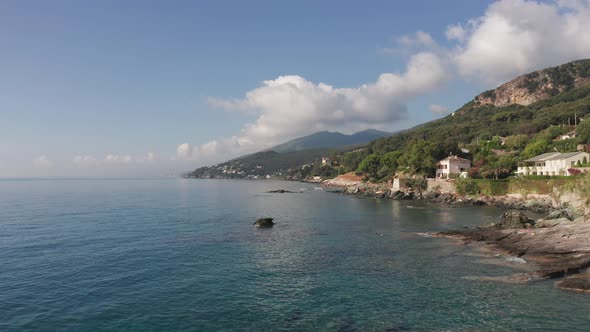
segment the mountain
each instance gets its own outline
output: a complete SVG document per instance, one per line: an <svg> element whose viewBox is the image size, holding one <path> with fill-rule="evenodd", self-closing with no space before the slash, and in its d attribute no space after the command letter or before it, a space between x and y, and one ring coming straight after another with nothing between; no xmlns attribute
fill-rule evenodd
<svg viewBox="0 0 590 332"><path fill-rule="evenodd" d="M351 135L323 132L296 139L267 150L210 167L201 168L190 173L190 177L256 177L267 176L291 179L303 179L315 176L329 177L346 172L354 171L374 181L385 181L398 172L434 176L437 161L452 154L471 159L474 165L470 175L474 177L490 177L499 178L509 176L518 163L533 156L550 151L571 152L590 142L590 58L536 71L519 77L494 89L482 93L448 116L393 134L388 134L371 130ZM322 166L321 158L329 156L337 163L337 167ZM559 136L576 131L576 138L563 140ZM372 134L381 136L366 144Z"/></svg>
<svg viewBox="0 0 590 332"><path fill-rule="evenodd" d="M452 154L471 159L476 166L472 177L495 177L508 176L518 163L525 159L548 151L571 152L590 142L590 60L579 60L559 66L536 71L516 78L492 90L480 94L459 109L443 118L423 124L386 138L381 138L371 142L366 151L353 152L356 156L345 154L343 159L353 161L342 165L348 170L357 170L376 180L386 179L398 171L434 176L436 161ZM577 138L562 140L559 136L572 131L576 132Z"/></svg>
<svg viewBox="0 0 590 332"><path fill-rule="evenodd" d="M204 178L258 178L270 175L274 177L287 177L293 179L302 179L317 171L329 176L336 170L326 168L318 170L322 157L335 156L362 146L378 138L390 136L391 133L370 129L350 135L346 135L338 132L321 131L307 136L294 139L266 150L236 158L229 161L208 167L201 167L188 174L187 177ZM303 165L311 165L308 169L302 171ZM311 168L315 163L316 169L312 172Z"/></svg>
<svg viewBox="0 0 590 332"><path fill-rule="evenodd" d="M306 136L294 139L285 143L273 147L267 150L270 151L274 151L280 153L292 152L310 149L327 148L333 148L364 144L379 138L390 136L392 134L374 129L369 129L351 135L347 135L337 132L331 132L325 131L319 132Z"/></svg>
<svg viewBox="0 0 590 332"><path fill-rule="evenodd" d="M502 85L496 89L487 91L475 97L474 101L480 105L491 105L499 107L507 106L512 104L527 105L550 98L564 92L570 91L574 88L590 83L590 60L579 60L558 66L536 71L516 78L507 83Z"/></svg>

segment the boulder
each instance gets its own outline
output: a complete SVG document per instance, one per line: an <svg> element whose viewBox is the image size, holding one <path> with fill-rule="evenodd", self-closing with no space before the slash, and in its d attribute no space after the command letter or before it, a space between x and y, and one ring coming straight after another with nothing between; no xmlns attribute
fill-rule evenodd
<svg viewBox="0 0 590 332"><path fill-rule="evenodd" d="M548 220L552 220L557 219L566 218L569 220L571 220L572 219L568 211L564 210L556 210L551 212L543 219Z"/></svg>
<svg viewBox="0 0 590 332"><path fill-rule="evenodd" d="M257 227L265 228L272 227L275 223L272 221L275 219L271 218L260 218L256 220L254 224Z"/></svg>
<svg viewBox="0 0 590 332"><path fill-rule="evenodd" d="M568 223L572 222L569 219L565 218L559 218L557 219L540 219L535 222L535 227L540 228L549 228L564 223Z"/></svg>
<svg viewBox="0 0 590 332"><path fill-rule="evenodd" d="M570 290L579 292L590 293L590 272L584 272L586 273L577 274L566 278L560 281L555 283L555 286L562 289Z"/></svg>
<svg viewBox="0 0 590 332"><path fill-rule="evenodd" d="M511 212L507 212L503 214L500 221L487 226L488 228L499 229L518 229L531 228L534 224L534 220L530 219L523 213L519 211L513 211Z"/></svg>

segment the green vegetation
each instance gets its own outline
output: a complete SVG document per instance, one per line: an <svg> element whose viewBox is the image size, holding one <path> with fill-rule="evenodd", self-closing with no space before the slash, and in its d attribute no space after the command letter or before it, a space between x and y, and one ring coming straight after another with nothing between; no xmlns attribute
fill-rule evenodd
<svg viewBox="0 0 590 332"><path fill-rule="evenodd" d="M210 167L199 168L188 176L201 177L246 178L267 176L291 179L304 179L316 176L326 178L353 171L374 182L385 181L397 173L434 177L438 161L452 155L470 159L472 164L469 174L472 179L497 180L510 178L517 166L527 159L546 152L574 152L579 144L590 144L590 84L575 87L576 78L590 77L590 60L581 60L526 75L522 84L530 92L537 91L543 86L552 86L551 97L526 106L514 104L502 107L481 104L479 98L469 102L455 112L443 118L423 124L387 137L378 138L365 146L350 146L342 148L305 149L300 151L286 152L265 151ZM279 146L289 151L304 146L317 146L329 141L343 138L333 133L323 132L288 142ZM476 182L479 191L492 193L502 191L504 185L488 185ZM559 136L572 131L574 123L578 123L576 130L577 138L560 140ZM480 94L484 98L495 100L497 90L490 90ZM322 166L320 158L330 156L334 162L332 166ZM467 193L475 191L473 183L460 181ZM369 135L383 135L370 131L358 134Z"/></svg>
<svg viewBox="0 0 590 332"><path fill-rule="evenodd" d="M472 101L447 117L421 125L389 137L376 140L369 144L363 161L354 169L355 163L345 164L348 170L364 173L377 180L384 180L398 172L404 172L432 177L435 175L435 166L437 161L451 154L473 160L473 169L469 172L473 178L494 179L508 178L522 160L550 151L569 152L575 151L578 143L590 143L590 95L590 85L584 85L553 97L527 106L511 105L504 107L496 107L489 105L479 106ZM558 141L559 136L574 129L567 124L574 122L574 116L589 118L577 127L578 138ZM343 159L357 160L362 155L356 152L352 154L344 154ZM567 83L567 75L562 77L552 72L553 77Z"/></svg>
<svg viewBox="0 0 590 332"><path fill-rule="evenodd" d="M480 189L476 180L472 179L459 179L455 182L455 186L458 193L462 195L476 195L480 193Z"/></svg>

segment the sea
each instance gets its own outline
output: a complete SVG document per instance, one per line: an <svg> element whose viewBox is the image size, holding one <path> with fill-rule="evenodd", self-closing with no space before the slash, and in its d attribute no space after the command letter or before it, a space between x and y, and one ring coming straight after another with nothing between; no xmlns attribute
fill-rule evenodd
<svg viewBox="0 0 590 332"><path fill-rule="evenodd" d="M423 233L472 227L497 220L504 211L488 207L450 206L381 199L363 199L322 190L315 185L296 182L174 179L0 179L0 331L590 331L590 295L555 289L552 280L523 285L482 281L486 277L507 275L527 270L526 263L516 262L445 239L429 237ZM261 230L252 224L259 217L274 217L275 227ZM294 193L267 193L279 189L290 190Z"/></svg>

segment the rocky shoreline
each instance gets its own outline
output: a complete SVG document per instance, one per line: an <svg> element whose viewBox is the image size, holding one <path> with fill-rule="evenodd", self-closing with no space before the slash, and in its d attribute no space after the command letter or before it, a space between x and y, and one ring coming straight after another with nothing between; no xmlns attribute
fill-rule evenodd
<svg viewBox="0 0 590 332"><path fill-rule="evenodd" d="M555 283L556 287L590 294L590 269L590 223L582 222L561 223L551 227L545 227L534 222L528 221L526 222L519 222L523 228L512 228L516 225L508 223L511 228L505 229L498 225L490 225L476 229L443 232L430 234L431 236L455 239L462 245L468 246L475 245L482 246L494 252L501 253L520 260L532 267L531 271L499 277L480 278L480 280L514 283L525 283L551 279L561 279ZM518 216L523 219L527 217Z"/></svg>
<svg viewBox="0 0 590 332"><path fill-rule="evenodd" d="M507 210L499 222L481 226L477 228L428 234L428 236L456 239L463 246L476 246L490 251L494 254L507 256L509 260L525 264L529 271L501 277L476 277L479 280L514 283L525 283L556 278L555 286L567 290L590 293L590 226L588 208L581 198L575 196L564 199L560 196L556 198L548 195L529 195L524 199L518 195L488 196L483 195L473 196L462 196L454 193L431 191L426 193L409 191L393 191L390 184L371 184L347 179L345 183L324 181L324 186L340 188L340 193L359 197L404 200L418 200L437 204L456 205L491 206ZM531 219L523 211L530 211L545 217L538 219Z"/></svg>
<svg viewBox="0 0 590 332"><path fill-rule="evenodd" d="M555 202L548 197L537 197L525 200L511 196L489 196L485 195L471 196L466 196L450 193L433 192L421 193L400 190L396 191L390 190L391 187L381 184L356 184L349 186L325 185L330 188L339 188L338 192L343 194L366 198L379 198L401 200L417 200L435 204L456 205L491 206L508 210L518 210L531 211L541 214L551 212L560 208L555 206Z"/></svg>

